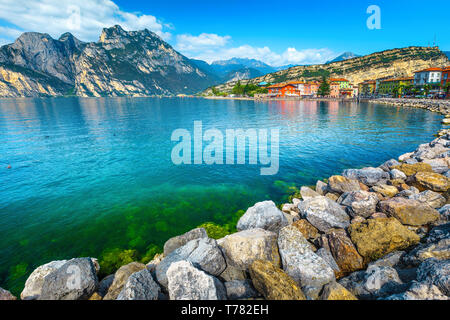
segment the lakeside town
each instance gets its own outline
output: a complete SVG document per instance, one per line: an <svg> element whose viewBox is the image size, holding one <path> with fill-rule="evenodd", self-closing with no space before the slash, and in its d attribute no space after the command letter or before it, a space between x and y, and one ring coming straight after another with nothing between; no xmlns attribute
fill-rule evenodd
<svg viewBox="0 0 450 320"><path fill-rule="evenodd" d="M281 82L273 84L265 82L261 82L256 85L242 85L239 80L230 94L225 94L213 89L214 96L234 98L239 98L252 97L258 99L303 98L314 98L323 97L337 99L366 98L370 99L375 98L423 98L446 99L450 99L450 66L444 68L434 67L416 71L412 77L387 77L376 79L368 79L360 83L356 84L345 78L329 78L323 77L322 80Z"/></svg>

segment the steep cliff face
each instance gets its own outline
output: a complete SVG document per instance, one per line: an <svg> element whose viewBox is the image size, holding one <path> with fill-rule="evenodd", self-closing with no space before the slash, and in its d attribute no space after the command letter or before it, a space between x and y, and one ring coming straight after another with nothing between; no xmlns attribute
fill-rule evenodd
<svg viewBox="0 0 450 320"><path fill-rule="evenodd" d="M409 47L407 48L389 50L347 60L322 65L302 66L298 66L285 70L248 80L240 81L244 84L249 83L256 84L264 81L270 83L275 83L289 81L314 80L320 80L322 76L346 78L355 85L369 79L377 79L387 77L394 77L413 76L415 71L431 67L444 67L450 65L450 62L447 56L437 48L421 47ZM236 82L231 82L215 87L224 92L230 92ZM210 94L212 90L208 89L205 93Z"/></svg>
<svg viewBox="0 0 450 320"><path fill-rule="evenodd" d="M14 44L0 47L0 66L4 71L0 96L31 96L48 95L47 90L35 90L41 87L54 89L50 95L64 95L68 92L81 96L136 96L167 95L198 92L212 84L213 80L185 57L177 52L155 34L147 30L128 32L117 26L103 30L98 42L92 43L82 42L69 33L62 35L59 40L54 40L48 34L26 33L18 38ZM16 80L7 82L6 78Z"/></svg>

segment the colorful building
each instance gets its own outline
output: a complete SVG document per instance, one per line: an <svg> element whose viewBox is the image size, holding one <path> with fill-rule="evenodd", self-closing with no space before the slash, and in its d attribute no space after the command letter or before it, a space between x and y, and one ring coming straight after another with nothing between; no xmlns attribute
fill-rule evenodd
<svg viewBox="0 0 450 320"><path fill-rule="evenodd" d="M362 95L367 96L374 95L376 91L376 81L374 80L365 80L365 81L359 84L359 93Z"/></svg>
<svg viewBox="0 0 450 320"><path fill-rule="evenodd" d="M395 78L383 80L380 83L378 89L378 93L382 95L395 95L393 96L401 95L405 94L408 87L412 87L414 84L414 77L404 77L402 78Z"/></svg>
<svg viewBox="0 0 450 320"><path fill-rule="evenodd" d="M316 97L318 92L319 86L320 88L320 83L316 81L312 81L304 84L304 96L311 97Z"/></svg>
<svg viewBox="0 0 450 320"><path fill-rule="evenodd" d="M422 70L415 72L414 81L414 85L419 86L429 85L433 87L439 86L441 82L442 75L442 71L444 71L440 68L430 68Z"/></svg>
<svg viewBox="0 0 450 320"><path fill-rule="evenodd" d="M294 96L298 96L300 95L298 91L296 86L293 84L287 83L283 83L281 84L276 84L268 87L268 96L273 97L283 97Z"/></svg>
<svg viewBox="0 0 450 320"><path fill-rule="evenodd" d="M331 82L338 83L340 87L340 90L343 90L352 89L352 85L351 85L349 80L342 78L337 78L335 79L333 78L329 80L331 84Z"/></svg>
<svg viewBox="0 0 450 320"><path fill-rule="evenodd" d="M340 96L340 84L337 82L330 82L330 97L335 98L339 98Z"/></svg>

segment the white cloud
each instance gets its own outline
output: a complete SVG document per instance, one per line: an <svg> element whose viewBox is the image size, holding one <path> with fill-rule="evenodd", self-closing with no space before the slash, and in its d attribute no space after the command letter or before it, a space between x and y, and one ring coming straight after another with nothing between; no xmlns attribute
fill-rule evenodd
<svg viewBox="0 0 450 320"><path fill-rule="evenodd" d="M179 48L183 53L192 58L204 60L210 63L219 60L227 60L235 57L238 58L246 58L259 60L273 66L281 66L291 64L296 64L300 65L307 64L320 64L330 60L336 56L334 52L326 48L318 49L308 49L298 50L295 48L287 48L284 52L280 53L274 52L268 47L256 47L249 45L243 45L238 47L225 47L207 48L204 50L185 50L180 46Z"/></svg>
<svg viewBox="0 0 450 320"><path fill-rule="evenodd" d="M111 0L101 0L79 1L83 4L79 6L73 4L77 2L69 0L43 0L39 1L19 0L0 0L0 18L21 29L20 32L27 31L34 31L47 33L56 38L65 32L71 32L81 40L86 41L97 41L102 29L102 28L120 24L125 30L140 30L146 28L154 32L166 40L170 39L171 33L166 31L170 25L160 21L154 16L136 13L131 13L123 11ZM0 30L0 38L12 39L17 36L6 30Z"/></svg>
<svg viewBox="0 0 450 320"><path fill-rule="evenodd" d="M190 52L191 51L198 51L207 49L212 48L222 47L226 45L231 38L230 36L221 36L214 34L203 33L198 36L195 36L187 34L177 35L177 42L176 47L178 50Z"/></svg>

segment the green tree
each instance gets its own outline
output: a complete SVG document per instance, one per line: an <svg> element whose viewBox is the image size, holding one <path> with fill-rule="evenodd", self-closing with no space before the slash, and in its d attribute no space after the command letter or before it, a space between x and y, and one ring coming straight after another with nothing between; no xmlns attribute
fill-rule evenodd
<svg viewBox="0 0 450 320"><path fill-rule="evenodd" d="M323 97L324 96L328 96L330 93L330 85L328 79L324 76L323 75L321 84L318 90L318 95Z"/></svg>
<svg viewBox="0 0 450 320"><path fill-rule="evenodd" d="M239 95L243 95L244 93L244 88L245 90L244 86L242 86L240 79L233 88L232 90L232 94Z"/></svg>

